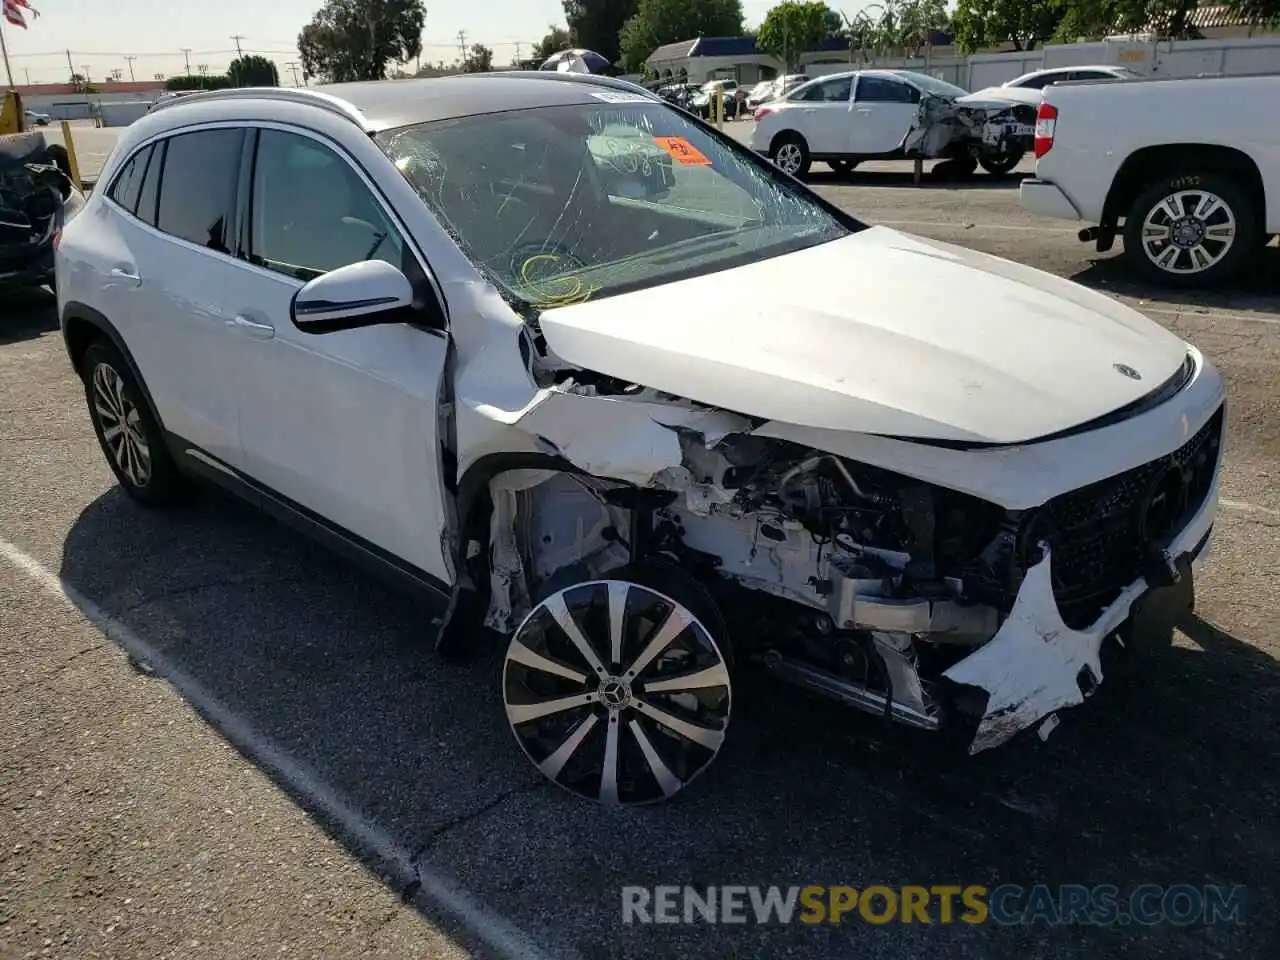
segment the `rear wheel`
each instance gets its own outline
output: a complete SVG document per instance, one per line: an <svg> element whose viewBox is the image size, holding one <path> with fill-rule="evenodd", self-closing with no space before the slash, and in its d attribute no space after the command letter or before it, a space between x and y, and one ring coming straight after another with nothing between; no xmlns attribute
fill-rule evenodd
<svg viewBox="0 0 1280 960"><path fill-rule="evenodd" d="M503 672L504 705L508 721L522 749L543 775L578 796L611 806L644 804L671 798L711 764L722 745L729 721L731 700L727 640L717 611L706 606L705 594L671 583L661 589L634 573L619 572L616 579L588 581L555 591L537 604L510 639Z"/></svg>
<svg viewBox="0 0 1280 960"><path fill-rule="evenodd" d="M1130 263L1150 279L1166 284L1184 287L1210 285L1225 280L1238 271L1261 244L1263 234L1258 217L1258 205L1233 181L1218 173L1191 173L1165 177L1140 194L1128 212L1124 229L1124 252Z"/></svg>
<svg viewBox="0 0 1280 960"><path fill-rule="evenodd" d="M104 454L120 485L131 498L147 506L161 506L180 500L185 490L185 484L165 444L161 429L151 413L143 393L122 356L108 343L100 340L90 345L85 352L80 365L92 425Z"/></svg>
<svg viewBox="0 0 1280 960"><path fill-rule="evenodd" d="M806 143L800 135L793 132L781 134L773 141L769 157L780 170L799 179L807 175L811 165L810 153Z"/></svg>
<svg viewBox="0 0 1280 960"><path fill-rule="evenodd" d="M852 172L858 165L859 161L847 159L838 159L836 160L830 160L826 161L829 167L836 173L842 175L846 175Z"/></svg>

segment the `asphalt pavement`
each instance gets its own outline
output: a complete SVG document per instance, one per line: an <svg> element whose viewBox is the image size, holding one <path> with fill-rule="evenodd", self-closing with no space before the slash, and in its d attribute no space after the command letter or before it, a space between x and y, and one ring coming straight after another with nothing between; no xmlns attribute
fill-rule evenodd
<svg viewBox="0 0 1280 960"><path fill-rule="evenodd" d="M0 957L379 957L776 958L1274 958L1280 893L1280 634L1275 625L1280 554L1280 250L1270 249L1254 272L1229 289L1182 298L1133 284L1111 256L1099 258L1063 224L1026 217L1017 205L1016 177L912 187L909 164L872 165L844 178L815 173L815 188L859 217L1017 260L1111 293L1201 346L1226 374L1232 418L1216 543L1197 584L1198 610L1169 649L1150 651L1138 677L1110 679L1050 737L970 758L801 693L753 682L740 692L729 742L711 770L672 804L618 814L587 805L546 784L529 768L501 718L498 650L467 666L440 664L426 647L426 613L281 527L213 495L178 513L146 513L117 492L90 430L82 394L63 353L50 297L39 293L0 305ZM625 884L947 884L1245 885L1252 892L1244 925L998 926L843 923L837 926L623 925L620 889Z"/></svg>

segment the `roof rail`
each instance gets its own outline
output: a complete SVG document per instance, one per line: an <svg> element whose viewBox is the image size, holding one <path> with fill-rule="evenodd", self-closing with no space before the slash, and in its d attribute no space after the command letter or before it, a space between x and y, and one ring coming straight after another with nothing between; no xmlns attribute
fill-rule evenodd
<svg viewBox="0 0 1280 960"><path fill-rule="evenodd" d="M661 100L650 91L635 83L599 74L583 74L566 72L535 70L494 71L482 74L474 74L470 76L509 77L518 77L581 83L607 87L628 92L639 92L656 100Z"/></svg>
<svg viewBox="0 0 1280 960"><path fill-rule="evenodd" d="M329 94L307 89L272 87L245 87L194 92L168 100L156 102L151 109L151 113L180 104L247 99L283 101L318 107L348 120L365 130L367 126L365 117L351 104Z"/></svg>

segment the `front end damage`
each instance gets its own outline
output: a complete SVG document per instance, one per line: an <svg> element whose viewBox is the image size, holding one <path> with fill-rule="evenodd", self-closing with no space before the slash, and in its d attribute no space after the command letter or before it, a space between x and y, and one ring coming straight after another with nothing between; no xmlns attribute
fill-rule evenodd
<svg viewBox="0 0 1280 960"><path fill-rule="evenodd" d="M1018 157L1031 150L1034 142L1035 108L1026 104L996 99L955 101L935 96L924 96L915 121L905 136L900 148L905 156L928 158L956 158L962 156L991 158Z"/></svg>
<svg viewBox="0 0 1280 960"><path fill-rule="evenodd" d="M656 562L674 565L702 586L725 616L736 660L758 662L782 679L917 729L960 731L976 754L1084 700L1101 683L1103 642L1131 643L1157 619L1147 608L1186 609L1190 602L1190 563L1205 545L1212 523L1225 420L1221 402L1177 448L1139 465L1053 497L1035 507L1013 509L922 479L777 438L779 428L634 385L564 370L534 373L542 383L528 405L499 417L503 427L523 434L528 452L546 460L494 473L487 481L483 527L474 526L463 536L464 580L487 598L484 625L503 634L516 630L540 598L571 584L598 581ZM494 410L463 400L460 408L491 419Z"/></svg>
<svg viewBox="0 0 1280 960"><path fill-rule="evenodd" d="M0 284L27 286L51 282L54 273L53 258L54 239L66 216L66 206L76 196L71 181L55 161L41 133L0 136Z"/></svg>

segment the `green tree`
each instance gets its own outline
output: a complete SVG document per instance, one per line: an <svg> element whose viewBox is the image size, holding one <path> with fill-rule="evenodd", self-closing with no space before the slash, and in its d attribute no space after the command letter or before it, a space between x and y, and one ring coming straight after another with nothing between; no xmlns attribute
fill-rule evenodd
<svg viewBox="0 0 1280 960"><path fill-rule="evenodd" d="M983 48L1011 42L1015 51L1032 50L1054 35L1065 13L1064 0L959 0L953 19L957 43L967 54Z"/></svg>
<svg viewBox="0 0 1280 960"><path fill-rule="evenodd" d="M202 75L182 75L169 78L165 83L165 90L170 91L191 91L224 89L234 86L227 75L218 75L204 74Z"/></svg>
<svg viewBox="0 0 1280 960"><path fill-rule="evenodd" d="M784 0L769 11L756 34L757 48L783 62L785 72L792 72L792 67L798 65L800 54L813 50L823 42L829 34L828 13L832 13L826 5L818 0Z"/></svg>
<svg viewBox="0 0 1280 960"><path fill-rule="evenodd" d="M653 51L664 44L687 40L692 41L700 36L737 36L744 32L741 0L639 0L636 13L623 26L620 38L620 45L623 69L630 73L642 72L645 62Z"/></svg>
<svg viewBox="0 0 1280 960"><path fill-rule="evenodd" d="M277 68L274 62L263 56L257 55L246 55L233 60L228 68L227 74L233 86L240 87L279 87L279 77Z"/></svg>
<svg viewBox="0 0 1280 960"><path fill-rule="evenodd" d="M1227 6L1235 13L1241 16L1252 26L1280 26L1280 0L1227 0Z"/></svg>
<svg viewBox="0 0 1280 960"><path fill-rule="evenodd" d="M638 12L640 0L561 0L573 46L589 49L603 56L612 64L617 63L621 56L620 36L624 23Z"/></svg>
<svg viewBox="0 0 1280 960"><path fill-rule="evenodd" d="M421 54L421 38L426 12L423 0L327 0L298 36L298 46L305 73L309 76L324 76L335 82L385 79L389 62L405 63Z"/></svg>
<svg viewBox="0 0 1280 960"><path fill-rule="evenodd" d="M483 45L478 43L471 46L471 47L462 63L462 70L466 73L484 73L492 70L493 50Z"/></svg>
<svg viewBox="0 0 1280 960"><path fill-rule="evenodd" d="M1168 39L1193 39L1200 36L1199 31L1190 23L1191 15L1200 5L1200 0L1056 0L1064 13L1056 34L1056 39L1069 42L1081 39L1096 40L1113 33L1129 33L1151 30Z"/></svg>
<svg viewBox="0 0 1280 960"><path fill-rule="evenodd" d="M560 51L572 48L573 43L569 30L549 24L548 32L534 48L531 54L531 59L543 61Z"/></svg>

